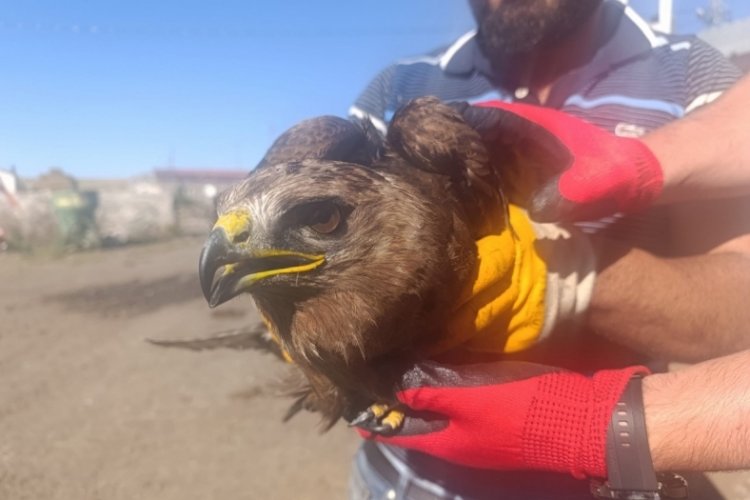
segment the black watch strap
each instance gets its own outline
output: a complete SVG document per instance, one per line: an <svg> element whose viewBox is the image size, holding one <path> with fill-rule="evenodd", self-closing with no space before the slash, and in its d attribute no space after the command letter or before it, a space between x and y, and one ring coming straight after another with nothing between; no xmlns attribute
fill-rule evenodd
<svg viewBox="0 0 750 500"><path fill-rule="evenodd" d="M642 491L657 491L659 486L654 469L649 447L643 403L642 384L642 375L635 375L629 381L624 392L615 407L607 433L607 452L606 456L608 473L608 488L615 490Z"/></svg>
<svg viewBox="0 0 750 500"><path fill-rule="evenodd" d="M654 471L648 440L643 403L642 386L642 375L635 375L629 381L613 412L607 432L607 441L606 458L608 473L607 482L592 481L591 492L595 498L604 499L633 500L653 500L686 499L689 493L686 480L677 474L664 472L657 475Z"/></svg>

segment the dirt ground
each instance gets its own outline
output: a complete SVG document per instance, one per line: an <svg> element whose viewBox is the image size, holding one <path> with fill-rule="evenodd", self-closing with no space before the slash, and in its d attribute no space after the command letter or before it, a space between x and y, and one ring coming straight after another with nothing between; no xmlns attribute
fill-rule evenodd
<svg viewBox="0 0 750 500"><path fill-rule="evenodd" d="M344 499L350 461L358 440L343 424L320 436L315 416L302 414L286 424L280 421L290 403L274 395L268 383L280 374L281 363L270 356L251 351L219 350L196 352L154 346L145 340L200 337L257 323L257 318L247 298L210 311L202 298L197 280L197 260L201 241L187 239L161 244L73 255L56 259L0 254L0 499L129 499Z"/></svg>
<svg viewBox="0 0 750 500"><path fill-rule="evenodd" d="M282 363L259 352L223 349L198 352L154 346L147 339L171 340L202 337L255 325L258 320L248 299L237 299L211 312L201 296L196 277L200 239L184 239L158 244L47 259L0 253L0 499L63 499L67 500L120 499L344 499L350 461L359 439L342 424L319 436L316 417L302 414L286 424L280 421L290 403L274 395L270 382L281 374ZM750 499L750 485L743 476L725 475L717 482L730 499Z"/></svg>

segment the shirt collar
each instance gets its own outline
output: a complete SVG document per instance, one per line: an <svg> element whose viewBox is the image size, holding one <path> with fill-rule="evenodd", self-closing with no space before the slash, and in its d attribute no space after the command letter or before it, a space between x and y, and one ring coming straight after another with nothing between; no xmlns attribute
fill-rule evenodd
<svg viewBox="0 0 750 500"><path fill-rule="evenodd" d="M616 0L605 0L602 6L604 10L603 21L607 27L604 31L610 33L585 69L585 73L590 77L603 73L627 60L645 53L668 42L664 36L653 31L647 22L632 9ZM476 40L476 30L472 30L455 41L440 57L440 66L446 73L456 75L466 75L476 71L491 77L493 72L490 63L481 51Z"/></svg>

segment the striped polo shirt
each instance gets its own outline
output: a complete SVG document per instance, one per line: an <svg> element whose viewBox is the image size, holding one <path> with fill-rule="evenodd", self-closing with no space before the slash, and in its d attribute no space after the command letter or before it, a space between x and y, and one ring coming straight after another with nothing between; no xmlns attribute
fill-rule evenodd
<svg viewBox="0 0 750 500"><path fill-rule="evenodd" d="M712 101L739 78L740 71L715 49L694 36L667 35L655 32L632 8L614 0L606 0L603 5L604 22L612 26L612 33L589 63L564 75L556 82L546 105L584 118L613 132L628 136L641 135ZM369 118L382 132L396 109L416 96L434 95L446 101L480 102L493 99L529 102L528 90L524 88L506 89L493 86L490 66L478 47L475 37L476 31L472 30L459 38L452 44L425 55L401 60L381 71L364 90L350 109L350 115L359 118Z"/></svg>
<svg viewBox="0 0 750 500"><path fill-rule="evenodd" d="M561 76L554 84L546 105L584 119L618 135L636 137L681 117L714 100L740 77L740 71L714 48L692 35L668 35L656 32L632 8L614 0L604 0L602 20L611 34L588 63ZM473 103L494 99L508 101L535 102L526 88L501 88L494 85L490 65L481 52L475 39L476 31L469 31L450 45L421 56L401 60L381 71L364 90L350 109L350 116L360 119L368 119L383 132L396 109L415 97L433 95L447 101L465 101ZM617 217L579 225L586 231L594 232L609 226L617 220L617 234L640 246L659 253L664 227L663 214L649 214L650 221L645 224L636 217L624 222Z"/></svg>
<svg viewBox="0 0 750 500"><path fill-rule="evenodd" d="M694 36L667 35L656 32L631 8L615 0L604 0L603 22L611 26L611 35L602 45L589 63L562 76L554 85L546 106L555 108L584 119L618 135L636 137L681 117L714 100L740 77L741 72L716 50ZM401 60L385 68L368 85L348 112L353 118L370 120L382 133L396 109L415 97L434 95L445 101L464 101L475 103L490 100L533 102L526 88L500 88L492 84L490 65L479 49L473 31L469 31L451 44L424 55ZM553 337L524 354L526 360L590 372L643 362L643 356L616 345L599 336L587 336L577 332L567 332L564 336ZM645 214L610 218L579 225L587 232L602 231L616 238L627 238L629 242L660 254L668 254L663 247L668 220L663 208L655 208ZM478 472L446 463L435 464L435 459L395 447L387 447L396 462L406 462L415 476L434 479L437 469L445 478L459 469L461 474ZM519 472L505 473L492 471L498 497L507 491L514 499L522 488L513 485ZM549 480L539 473L528 473L528 478L537 478L542 483ZM560 487L560 496L568 498L565 488Z"/></svg>

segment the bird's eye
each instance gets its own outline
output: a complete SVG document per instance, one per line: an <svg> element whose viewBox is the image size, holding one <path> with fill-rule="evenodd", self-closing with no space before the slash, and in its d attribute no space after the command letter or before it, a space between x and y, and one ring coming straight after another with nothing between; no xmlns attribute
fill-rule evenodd
<svg viewBox="0 0 750 500"><path fill-rule="evenodd" d="M341 210L335 205L326 205L315 209L310 219L309 227L318 233L323 234L329 234L336 230L339 226L341 221Z"/></svg>

